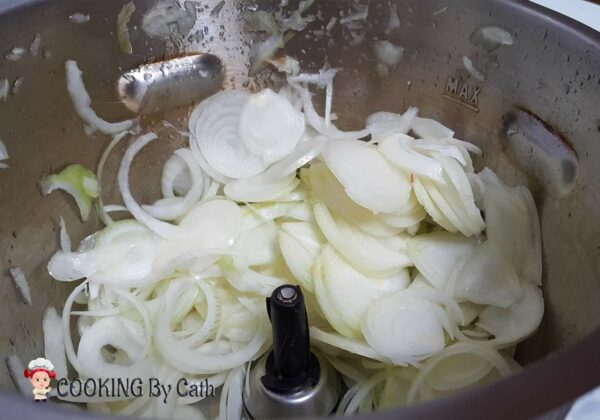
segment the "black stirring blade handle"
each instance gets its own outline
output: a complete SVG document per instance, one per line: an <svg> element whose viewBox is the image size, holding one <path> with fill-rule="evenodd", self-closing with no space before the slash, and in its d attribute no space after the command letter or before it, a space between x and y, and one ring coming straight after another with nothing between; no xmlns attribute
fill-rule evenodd
<svg viewBox="0 0 600 420"><path fill-rule="evenodd" d="M266 373L261 380L264 386L277 393L290 393L307 386L313 386L318 382L320 370L318 361L315 356L311 353L308 320L304 300L300 287L291 285L284 285L275 289L271 297L267 299L267 311L272 324L273 342L273 348L266 361Z"/></svg>

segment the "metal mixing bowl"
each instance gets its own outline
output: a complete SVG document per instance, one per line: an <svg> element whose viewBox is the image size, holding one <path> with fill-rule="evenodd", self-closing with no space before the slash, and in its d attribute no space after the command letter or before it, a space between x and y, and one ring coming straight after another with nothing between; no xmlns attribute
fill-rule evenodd
<svg viewBox="0 0 600 420"><path fill-rule="evenodd" d="M372 0L364 40L356 45L339 27L333 31L333 42L310 33L310 27L290 40L285 49L309 70L321 68L325 61L343 69L335 79L334 108L342 128L356 128L369 113L378 110L401 112L408 106L418 106L422 115L434 117L457 131L457 137L472 141L485 151L477 166L489 166L509 183L522 182L532 190L540 213L543 239L545 316L537 333L518 347L516 359L528 366L520 374L487 387L404 409L372 415L384 418L427 418L459 416L463 418L528 418L564 404L600 382L600 309L600 224L598 220L600 197L600 33L523 0ZM141 17L154 1L136 0L137 10L130 23L133 55L121 53L115 36L117 15L124 0L0 0L0 51L4 53L16 46L28 46L35 33L40 33L46 53L12 62L0 59L0 78L24 79L20 90L0 106L0 137L9 149L11 169L0 171L0 264L3 286L0 290L0 355L18 354L25 362L43 354L41 320L46 306L61 308L73 284L54 282L45 270L48 259L57 248L57 219L64 215L74 241L100 228L97 222L80 223L75 206L60 193L42 198L36 185L40 177L75 161L94 168L108 139L99 135L88 140L65 90L64 61L70 58L78 60L97 112L111 121L129 116L115 94L115 82L122 71L164 56L165 42L147 37L140 28ZM199 1L197 28L204 33L204 40L185 40L186 51L208 51L221 56L227 67L227 87L259 89L269 77L248 78L249 35L244 32L241 14L246 7L272 8L270 1L228 1L218 14L209 14L218 0ZM145 203L158 197L159 171L167 152L184 144L160 124L164 118L182 127L186 110L145 118L143 127L160 129L165 140L143 151L132 167L134 194ZM0 365L0 417L65 418L82 414L44 405L43 410L15 393L7 368ZM389 39L406 49L402 61L385 76L379 75L373 49L373 39ZM485 25L501 26L513 34L515 44L490 51L474 34ZM33 306L22 305L6 271L11 266L21 266L32 288ZM322 10L322 20L313 24L316 29L353 5L351 1L322 0L312 7ZM119 156L116 152L106 167L104 183L106 202L118 202L114 175ZM474 79L463 67L463 55L485 64L485 80ZM386 34L390 2L396 3L402 25L391 33ZM91 15L88 23L77 25L67 18L77 12ZM540 143L550 151L539 157L529 141ZM467 97L459 95L466 85Z"/></svg>

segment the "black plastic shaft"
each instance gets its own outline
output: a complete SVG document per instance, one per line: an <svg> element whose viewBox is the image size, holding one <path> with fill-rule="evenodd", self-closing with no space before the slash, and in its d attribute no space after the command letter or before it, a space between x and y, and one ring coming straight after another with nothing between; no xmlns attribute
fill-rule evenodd
<svg viewBox="0 0 600 420"><path fill-rule="evenodd" d="M308 320L302 293L299 287L290 285L284 285L275 289L271 297L267 299L267 310L272 324L273 342L273 349L267 358L266 367L266 373L262 380L263 385L275 392L282 393L294 392L303 387L317 384L319 376L319 362L310 350L310 342Z"/></svg>

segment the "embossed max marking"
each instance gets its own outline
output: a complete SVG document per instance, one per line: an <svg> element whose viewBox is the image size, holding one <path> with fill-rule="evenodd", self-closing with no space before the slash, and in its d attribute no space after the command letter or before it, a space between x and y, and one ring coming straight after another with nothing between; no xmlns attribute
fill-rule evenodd
<svg viewBox="0 0 600 420"><path fill-rule="evenodd" d="M481 92L481 88L475 85L471 85L467 82L462 83L455 77L449 75L445 90L442 96L447 99L459 104L475 112L479 112L479 95Z"/></svg>

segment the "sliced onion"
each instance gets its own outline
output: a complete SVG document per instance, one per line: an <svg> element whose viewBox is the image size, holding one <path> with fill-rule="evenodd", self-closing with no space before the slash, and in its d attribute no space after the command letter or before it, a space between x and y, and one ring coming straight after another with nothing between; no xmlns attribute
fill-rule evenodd
<svg viewBox="0 0 600 420"><path fill-rule="evenodd" d="M310 327L310 336L318 345L322 343L323 344L374 360L378 360L384 362L388 362L388 359L380 355L367 344L366 342L342 336L336 333L325 332L316 327Z"/></svg>
<svg viewBox="0 0 600 420"><path fill-rule="evenodd" d="M8 270L15 284L20 296L22 301L28 305L31 305L32 301L30 288L24 273L20 267L12 267Z"/></svg>
<svg viewBox="0 0 600 420"><path fill-rule="evenodd" d="M387 237L392 236L402 231L402 228L393 227L386 223L379 217L367 209L358 205L351 199L347 195L343 187L323 163L313 163L310 167L302 170L301 174L301 178L310 189L312 194L320 200L324 202L329 209L338 213L365 232L382 237Z"/></svg>
<svg viewBox="0 0 600 420"><path fill-rule="evenodd" d="M317 201L313 207L316 220L323 234L334 248L356 269L364 273L377 277L383 277L395 274L412 263L406 254L391 250L382 244L379 239L363 232L346 221L342 218L333 216L322 202Z"/></svg>
<svg viewBox="0 0 600 420"><path fill-rule="evenodd" d="M268 166L259 157L252 154L244 145L239 132L240 116L249 97L248 93L237 91L225 91L214 95L202 102L198 107L200 109L194 126L190 123L191 141L196 142L199 150L210 166L224 176L234 178L243 178L259 174Z"/></svg>
<svg viewBox="0 0 600 420"><path fill-rule="evenodd" d="M64 220L61 216L60 219L60 245L62 250L66 252L71 252L71 240L65 224Z"/></svg>
<svg viewBox="0 0 600 420"><path fill-rule="evenodd" d="M401 210L410 197L411 188L409 174L393 166L378 152L377 148L360 141L329 141L322 153L328 167L344 187L349 196L358 204L375 212L392 212Z"/></svg>
<svg viewBox="0 0 600 420"><path fill-rule="evenodd" d="M129 132L123 132L114 136L109 144L104 151L100 159L96 173L97 181L100 191L102 188L102 178L105 164L107 160L110 153L119 142L128 136ZM107 213L109 212L105 209L101 193L98 197L98 199L96 207L99 217L106 226L114 222L112 219Z"/></svg>
<svg viewBox="0 0 600 420"><path fill-rule="evenodd" d="M220 354L212 354L178 344L169 325L168 319L160 316L157 321L155 334L157 347L165 359L171 364L182 371L194 374L206 374L217 373L221 371L243 365L244 363L257 357L268 335L268 322L263 316L257 320L253 338L239 350ZM174 295L167 290L163 306L166 313L170 312L174 301Z"/></svg>
<svg viewBox="0 0 600 420"><path fill-rule="evenodd" d="M124 202L129 211L137 220L162 237L174 237L178 232L177 226L158 220L146 212L142 208L135 200L130 192L129 183L129 171L134 158L141 149L149 143L157 138L156 134L152 133L148 133L135 140L125 153L121 162L118 174L118 182L120 191Z"/></svg>
<svg viewBox="0 0 600 420"><path fill-rule="evenodd" d="M203 172L194 159L192 153L189 149L180 149L175 152L175 155L180 157L186 164L190 172L192 180L192 185L184 198L174 197L161 200L152 205L142 205L142 209L155 218L163 220L174 220L179 218L186 214L202 197L205 191L206 183Z"/></svg>
<svg viewBox="0 0 600 420"><path fill-rule="evenodd" d="M384 112L382 111L374 113L368 116L366 120L366 126L371 131L372 139L383 139L389 135L402 134L406 135L411 129L413 120L418 115L418 108L410 108L403 114L398 114L390 112Z"/></svg>
<svg viewBox="0 0 600 420"><path fill-rule="evenodd" d="M42 323L44 335L44 354L47 359L52 361L54 368L58 377L61 378L67 377L67 366L63 333L62 326L62 320L53 306L46 309Z"/></svg>
<svg viewBox="0 0 600 420"><path fill-rule="evenodd" d="M454 132L437 121L432 119L419 117L415 117L412 122L411 130L420 138L425 139L432 139L451 138L454 136Z"/></svg>
<svg viewBox="0 0 600 420"><path fill-rule="evenodd" d="M224 192L227 197L233 200L244 202L262 202L275 200L290 193L295 189L299 182L293 173L276 181L268 181L263 173L253 177L233 180L229 182L225 185Z"/></svg>
<svg viewBox="0 0 600 420"><path fill-rule="evenodd" d="M523 295L523 289L513 268L496 250L491 242L487 241L476 247L454 267L447 286L451 294L458 299L464 299L474 303L485 305L492 305L505 308L517 301Z"/></svg>
<svg viewBox="0 0 600 420"><path fill-rule="evenodd" d="M428 234L418 235L409 241L406 252L420 273L433 285L440 290L444 290L449 279L453 269L460 260L474 249L475 245L475 241L456 234L445 232L436 232Z"/></svg>
<svg viewBox="0 0 600 420"><path fill-rule="evenodd" d="M172 198L178 196L185 196L191 188L194 181L189 168L185 160L174 153L166 162L163 168L161 176L161 192L164 198ZM206 182L206 180L202 178L202 183Z"/></svg>
<svg viewBox="0 0 600 420"><path fill-rule="evenodd" d="M292 83L302 98L303 104L303 108L307 122L311 126L320 134L332 139L342 139L355 140L366 136L370 134L370 130L366 129L359 131L349 132L345 132L338 129L332 124L328 124L325 118L321 117L316 111L312 102L311 94L305 87ZM315 80L321 80L320 76Z"/></svg>
<svg viewBox="0 0 600 420"><path fill-rule="evenodd" d="M254 155L260 157L265 164L270 164L284 158L292 152L304 134L305 125L303 115L293 107L287 99L269 89L265 89L247 98L239 116L239 135L244 146Z"/></svg>
<svg viewBox="0 0 600 420"><path fill-rule="evenodd" d="M362 322L362 331L368 343L380 354L391 359L394 364L404 365L416 362L442 350L445 344L443 319L447 316L442 308L434 303L425 299L417 299L408 292L399 292L379 300L369 307Z"/></svg>
<svg viewBox="0 0 600 420"><path fill-rule="evenodd" d="M124 317L104 317L96 321L85 331L80 340L77 355L82 369L77 371L87 376L96 377L120 378L129 377L146 377L150 373L148 364L146 360L135 362L143 348L144 336L141 326L137 323ZM122 352L123 359L111 363L106 360L101 351L105 345L111 345Z"/></svg>
<svg viewBox="0 0 600 420"><path fill-rule="evenodd" d="M310 292L314 292L314 287L311 270L315 260L320 252L325 239L315 224L303 222L296 222L292 223L285 223L280 226L279 233L279 244L282 255L289 269L295 278L304 289Z"/></svg>
<svg viewBox="0 0 600 420"><path fill-rule="evenodd" d="M508 347L523 340L532 334L537 328L541 322L544 310L544 303L541 290L536 286L530 283L523 283L523 297L508 308L502 308L494 306L489 306L480 313L477 326L484 329L494 335L495 338L488 343L499 347L500 348Z"/></svg>
<svg viewBox="0 0 600 420"><path fill-rule="evenodd" d="M401 290L407 287L410 280L407 272L400 272L397 276L380 279L368 277L357 271L329 245L325 245L313 267L313 278L317 300L322 311L329 323L342 335L353 338L360 337L360 328L361 322L370 304L390 293Z"/></svg>
<svg viewBox="0 0 600 420"><path fill-rule="evenodd" d="M392 213L381 213L379 216L384 223L397 228L404 228L408 230L413 229L425 218L427 214L425 210L418 201L414 192L412 192L408 201L402 209Z"/></svg>
<svg viewBox="0 0 600 420"><path fill-rule="evenodd" d="M507 187L487 168L477 175L483 186L483 208L486 219L486 233L488 240L494 244L502 255L512 264L520 278L537 285L541 285L542 268L540 227L538 213L533 199L530 192L525 187ZM511 230L505 227L512 226Z"/></svg>
<svg viewBox="0 0 600 420"><path fill-rule="evenodd" d="M445 184L442 165L434 159L418 152L412 147L415 142L411 137L399 134L387 138L379 144L379 151L391 162L401 168L411 172L416 175L426 177L441 184Z"/></svg>
<svg viewBox="0 0 600 420"><path fill-rule="evenodd" d="M221 260L220 265L229 284L235 289L240 292L247 293L255 293L259 295L267 297L271 295L276 288L285 284L286 280L259 273L247 267L242 267L226 257Z"/></svg>
<svg viewBox="0 0 600 420"><path fill-rule="evenodd" d="M260 224L242 232L237 239L233 249L240 252L241 258L249 266L264 266L274 264L280 253L278 245L278 226L272 221L266 221Z"/></svg>
<svg viewBox="0 0 600 420"><path fill-rule="evenodd" d="M489 362L499 371L502 376L508 376L512 371L510 366L499 353L484 346L467 343L457 343L448 347L441 352L430 359L426 363L414 380L409 391L407 398L408 403L414 402L417 395L421 390L423 382L431 373L438 364L448 358L458 354L472 354L481 358Z"/></svg>
<svg viewBox="0 0 600 420"><path fill-rule="evenodd" d="M311 162L314 158L320 154L324 147L327 141L325 137L321 136L302 142L286 157L272 165L264 174L266 180L273 181L280 179L296 172L296 170Z"/></svg>
<svg viewBox="0 0 600 420"><path fill-rule="evenodd" d="M78 67L77 62L72 60L67 60L65 64L67 83L67 90L70 95L77 113L82 120L89 126L106 134L115 134L132 129L137 121L133 119L115 123L111 123L102 119L95 113L91 107L91 100L83 82L82 77L82 73Z"/></svg>

